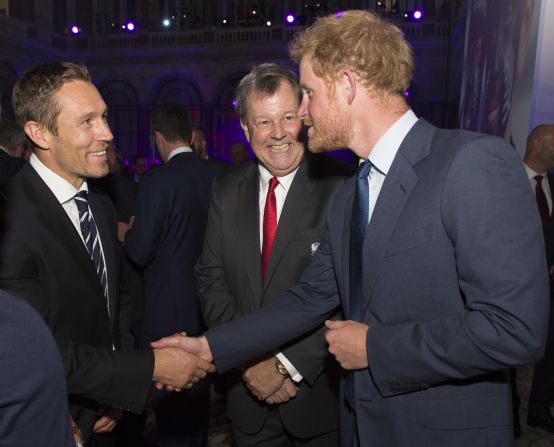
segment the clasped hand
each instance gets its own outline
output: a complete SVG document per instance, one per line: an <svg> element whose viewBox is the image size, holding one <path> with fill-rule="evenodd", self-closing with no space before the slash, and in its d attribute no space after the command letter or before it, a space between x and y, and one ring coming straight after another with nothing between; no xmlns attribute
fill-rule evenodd
<svg viewBox="0 0 554 447"><path fill-rule="evenodd" d="M205 337L188 337L183 333L163 338L150 344L154 348L155 364L153 378L158 389L166 389L170 391L179 391L190 388L207 374L215 371L215 367L212 363L212 356L207 341Z"/></svg>
<svg viewBox="0 0 554 447"><path fill-rule="evenodd" d="M243 374L243 379L247 387L256 398L269 404L278 404L286 402L295 397L298 389L291 379L280 374L275 367L275 358L271 356L248 367Z"/></svg>

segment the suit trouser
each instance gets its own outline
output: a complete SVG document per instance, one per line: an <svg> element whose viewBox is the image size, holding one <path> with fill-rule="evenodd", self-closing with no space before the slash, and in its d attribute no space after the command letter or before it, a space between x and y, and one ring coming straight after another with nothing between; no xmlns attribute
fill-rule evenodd
<svg viewBox="0 0 554 447"><path fill-rule="evenodd" d="M338 447L340 444L339 430L335 430L310 438L302 438L296 437L289 433L283 424L278 410L276 406L272 406L269 410L264 424L261 430L254 434L249 434L242 432L233 426L233 431L236 443L236 447L250 447L254 446L259 447Z"/></svg>
<svg viewBox="0 0 554 447"><path fill-rule="evenodd" d="M551 294L549 317L549 322L548 333L546 343L545 353L543 357L535 366L533 374L532 386L528 404L528 414L532 416L542 418L550 415L549 407L554 397L554 304Z"/></svg>
<svg viewBox="0 0 554 447"><path fill-rule="evenodd" d="M188 390L184 390L178 393L156 390L152 390L150 403L155 414L162 447L206 447L209 415L209 391L210 379L204 379Z"/></svg>

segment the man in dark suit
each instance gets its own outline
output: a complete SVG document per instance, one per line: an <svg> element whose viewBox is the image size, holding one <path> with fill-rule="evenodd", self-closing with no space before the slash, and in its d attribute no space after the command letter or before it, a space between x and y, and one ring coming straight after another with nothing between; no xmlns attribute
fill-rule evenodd
<svg viewBox="0 0 554 447"><path fill-rule="evenodd" d="M29 302L44 318L55 336L66 372L71 414L85 435L87 446L92 433L104 433L112 430L122 409L138 412L143 408L152 378L161 377L163 381L179 387L190 386L211 367L196 357L185 357L177 351L120 351L120 321L129 319L119 311L130 308L119 301L119 247L116 237L115 214L108 197L88 190L86 178L107 175L106 148L113 137L107 124L107 108L84 66L70 63L46 63L31 69L16 84L13 94L13 106L17 119L35 146L30 160L6 186L0 205L2 228L0 251L0 287Z"/></svg>
<svg viewBox="0 0 554 447"><path fill-rule="evenodd" d="M12 176L16 174L23 165L25 161L23 156L26 138L24 132L14 123L3 118L0 122L0 184L7 182Z"/></svg>
<svg viewBox="0 0 554 447"><path fill-rule="evenodd" d="M534 128L528 136L524 164L543 224L546 247L547 263L550 269L551 278L554 270L554 223L551 218L554 187L554 176L547 171L554 166L554 124L543 124ZM549 328L544 357L535 365L531 390L528 405L528 413L527 424L532 427L539 427L554 434L554 420L549 409L554 396L554 309L551 304L549 315ZM551 279L550 298L553 296L552 279Z"/></svg>
<svg viewBox="0 0 554 447"><path fill-rule="evenodd" d="M196 156L190 147L192 126L189 113L185 108L175 105L169 105L152 111L151 128L154 133L157 148L165 164L142 177L136 204L136 213L133 227L127 233L125 240L125 249L131 260L144 269L145 305L143 333L145 346L163 336L183 331L189 334L200 334L205 328L199 309L193 269L200 254L207 220L211 184L217 171L212 165ZM189 392L185 391L178 394L162 393L153 397L153 405L163 445L206 445L209 396L207 382L202 382Z"/></svg>
<svg viewBox="0 0 554 447"><path fill-rule="evenodd" d="M330 204L326 235L298 285L258 312L209 331L204 337L190 339L179 335L154 345L179 345L214 360L218 370L226 370L311 329L340 303L348 320L326 322L329 348L344 369L342 385L341 432L343 446L512 446L513 432L507 369L536 361L542 355L547 325L548 285L540 221L518 154L501 139L461 131L441 130L416 117L403 99L413 71L412 53L400 30L369 11L348 11L321 19L296 38L291 47L294 59L300 61L300 82L305 94L299 114L309 121L309 148L314 151L335 147L349 147L363 160L357 176L340 188Z"/></svg>
<svg viewBox="0 0 554 447"><path fill-rule="evenodd" d="M69 426L69 415L66 395L67 391L62 362L52 336L44 322L36 312L26 303L0 291L0 379L0 443L5 446L30 447L42 446L49 447L69 447L74 445Z"/></svg>
<svg viewBox="0 0 554 447"><path fill-rule="evenodd" d="M214 183L204 247L196 269L201 307L208 327L213 327L252 312L276 298L279 293L295 284L309 263L324 233L326 203L331 195L345 180L345 175L321 175L321 162L332 164L330 157L304 154L304 145L300 140L302 124L297 112L303 94L293 73L275 64L261 64L242 79L235 94L241 125L257 159L257 163L249 161L219 176ZM323 325L318 330L282 347L277 355L270 353L241 370L233 370L225 376L228 385L227 413L232 422L238 447L291 445L314 446L338 446L338 368L327 352ZM267 245L271 236L263 227L272 212L268 209L272 196L276 206L273 223L274 241L268 250ZM264 272L260 256L266 246L268 263ZM278 182L274 190L269 186L273 178Z"/></svg>

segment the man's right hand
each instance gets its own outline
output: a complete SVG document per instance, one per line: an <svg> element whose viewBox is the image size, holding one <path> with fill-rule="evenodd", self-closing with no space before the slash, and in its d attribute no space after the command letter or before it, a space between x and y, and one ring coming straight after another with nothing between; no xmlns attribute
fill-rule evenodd
<svg viewBox="0 0 554 447"><path fill-rule="evenodd" d="M202 378L206 377L207 374L215 371L214 365L194 354L185 351L181 348L168 345L165 347L155 347L154 351L155 361L153 380L157 383L167 386L171 389L177 389L190 388Z"/></svg>
<svg viewBox="0 0 554 447"><path fill-rule="evenodd" d="M196 355L207 362L212 362L213 359L209 345L205 336L196 337L188 337L183 333L179 333L161 339L150 344L154 348L176 347Z"/></svg>

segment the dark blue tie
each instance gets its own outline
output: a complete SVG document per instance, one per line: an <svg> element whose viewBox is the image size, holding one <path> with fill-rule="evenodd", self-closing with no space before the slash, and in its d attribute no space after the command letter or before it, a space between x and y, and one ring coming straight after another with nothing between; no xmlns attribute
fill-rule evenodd
<svg viewBox="0 0 554 447"><path fill-rule="evenodd" d="M74 197L79 213L80 226L83 238L90 256L93 262L105 296L107 306L109 312L109 300L107 280L107 273L101 251L100 242L96 224L90 210L87 198L87 191L79 191Z"/></svg>
<svg viewBox="0 0 554 447"><path fill-rule="evenodd" d="M357 174L355 196L352 212L350 234L350 294L349 298L350 304L350 313L349 317L351 320L360 321L363 298L362 291L362 267L363 245L368 225L369 205L369 197L368 176L372 166L371 162L365 161L360 164Z"/></svg>
<svg viewBox="0 0 554 447"><path fill-rule="evenodd" d="M368 176L372 166L371 162L365 161L360 164L357 175L356 182L356 187L351 219L350 238L350 247L349 269L350 271L349 320L360 321L362 317L362 311L363 295L362 291L363 269L363 245L368 225L369 213L369 195ZM345 391L345 399L353 410L355 410L354 372L349 371L346 376Z"/></svg>

